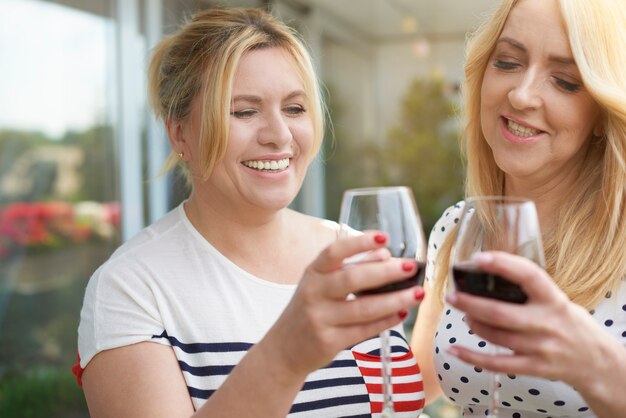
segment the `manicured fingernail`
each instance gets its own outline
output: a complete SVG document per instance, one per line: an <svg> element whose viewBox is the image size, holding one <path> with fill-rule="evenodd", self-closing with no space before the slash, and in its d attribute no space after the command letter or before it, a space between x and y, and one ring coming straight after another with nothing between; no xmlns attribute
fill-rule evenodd
<svg viewBox="0 0 626 418"><path fill-rule="evenodd" d="M489 253L483 252L478 252L480 253L476 253L473 255L473 259L476 263L483 264L488 264L492 262L493 260L493 255Z"/></svg>
<svg viewBox="0 0 626 418"><path fill-rule="evenodd" d="M456 292L451 293L447 294L445 298L448 303L454 305L457 301L458 298L457 297Z"/></svg>
<svg viewBox="0 0 626 418"><path fill-rule="evenodd" d="M402 264L402 269L407 272L409 272L413 270L415 266L415 262L413 261L404 261Z"/></svg>
<svg viewBox="0 0 626 418"><path fill-rule="evenodd" d="M383 234L376 234L374 237L375 242L379 244L383 244L387 241L387 237Z"/></svg>
<svg viewBox="0 0 626 418"><path fill-rule="evenodd" d="M417 287L414 292L414 296L415 300L420 301L424 298L425 294L425 292L422 287Z"/></svg>
<svg viewBox="0 0 626 418"><path fill-rule="evenodd" d="M403 321L408 315L408 311L405 309L398 311L398 315Z"/></svg>
<svg viewBox="0 0 626 418"><path fill-rule="evenodd" d="M450 345L446 350L447 353L453 356L458 357L458 356L460 353L459 349L453 345Z"/></svg>

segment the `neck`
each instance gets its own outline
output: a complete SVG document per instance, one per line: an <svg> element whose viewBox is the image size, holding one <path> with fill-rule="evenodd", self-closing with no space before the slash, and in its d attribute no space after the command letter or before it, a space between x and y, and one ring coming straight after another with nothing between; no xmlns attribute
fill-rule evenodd
<svg viewBox="0 0 626 418"><path fill-rule="evenodd" d="M558 218L559 209L572 187L574 187L574 181L563 179L552 179L548 181L540 183L515 179L507 177L505 181L505 195L522 197L530 199L534 201L544 237L552 232L556 225Z"/></svg>
<svg viewBox="0 0 626 418"><path fill-rule="evenodd" d="M246 247L252 247L251 251L259 252L264 250L272 251L281 240L287 219L288 208L272 211L256 210L238 207L234 208L229 205L221 205L218 199L211 200L199 193L192 193L184 206L187 216L192 224L204 238L225 255L235 252L240 254L246 252Z"/></svg>

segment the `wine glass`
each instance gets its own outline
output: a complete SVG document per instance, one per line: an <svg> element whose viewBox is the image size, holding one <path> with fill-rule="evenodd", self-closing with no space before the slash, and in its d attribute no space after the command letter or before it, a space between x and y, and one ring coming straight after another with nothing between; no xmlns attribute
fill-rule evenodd
<svg viewBox="0 0 626 418"><path fill-rule="evenodd" d="M528 297L519 286L498 275L481 271L474 262L474 254L484 251L502 251L522 256L533 261L541 267L545 264L540 228L535 205L530 199L506 196L478 196L467 199L460 218L459 225L451 256L451 274L447 275L451 279L448 285L448 291L456 290L479 296L492 298L513 303L524 304ZM490 373L490 394L489 417L497 417L499 406L499 392L500 382L498 373ZM494 345L493 349L496 354L500 348Z"/></svg>
<svg viewBox="0 0 626 418"><path fill-rule="evenodd" d="M410 258L417 260L417 273L412 277L377 288L364 290L358 293L356 297L404 289L421 284L424 276L426 253L426 244L421 222L412 192L408 187L396 186L398 187L383 187L352 189L344 191L341 205L339 221L341 228L340 236L348 236L358 234L368 230L378 230L386 233L388 237L387 248L392 257ZM392 377L392 363L390 351L390 332L386 330L380 334L381 344L381 370L383 397L382 417L394 417ZM348 264L367 260L367 254L360 254L345 261Z"/></svg>

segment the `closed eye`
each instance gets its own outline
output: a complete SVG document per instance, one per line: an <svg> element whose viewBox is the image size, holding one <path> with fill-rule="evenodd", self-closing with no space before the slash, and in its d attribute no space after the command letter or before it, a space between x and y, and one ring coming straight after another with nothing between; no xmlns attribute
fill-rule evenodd
<svg viewBox="0 0 626 418"><path fill-rule="evenodd" d="M298 116L306 112L305 108L299 105L295 105L293 106L288 106L284 108L284 112L291 116Z"/></svg>
<svg viewBox="0 0 626 418"><path fill-rule="evenodd" d="M520 65L514 62L501 60L500 59L496 59L495 61L494 59L493 65L494 67L503 70L512 70L518 67Z"/></svg>
<svg viewBox="0 0 626 418"><path fill-rule="evenodd" d="M576 83L569 82L563 79L555 77L555 81L558 86L564 90L568 92L574 93L580 90L581 89L581 85Z"/></svg>
<svg viewBox="0 0 626 418"><path fill-rule="evenodd" d="M250 118L255 115L258 111L251 109L245 109L247 110L233 111L230 114L235 117L241 119L245 119Z"/></svg>

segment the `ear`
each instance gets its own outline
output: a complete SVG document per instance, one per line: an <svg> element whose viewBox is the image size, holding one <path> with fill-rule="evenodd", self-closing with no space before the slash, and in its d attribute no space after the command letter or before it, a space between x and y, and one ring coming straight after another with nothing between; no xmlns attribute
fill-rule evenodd
<svg viewBox="0 0 626 418"><path fill-rule="evenodd" d="M603 115L599 117L597 122L592 131L594 137L601 138L606 134L605 128L606 126L606 117L607 116Z"/></svg>
<svg viewBox="0 0 626 418"><path fill-rule="evenodd" d="M187 161L190 155L189 149L186 140L186 125L184 121L180 120L175 120L168 118L165 123L166 128L170 144L174 153L178 154L182 160Z"/></svg>

